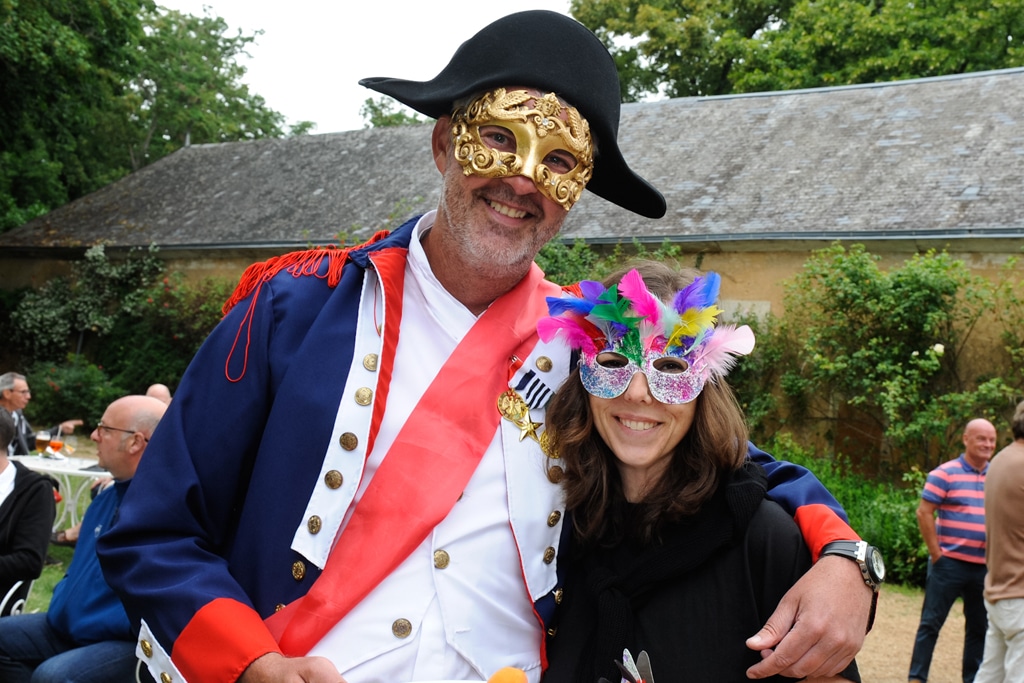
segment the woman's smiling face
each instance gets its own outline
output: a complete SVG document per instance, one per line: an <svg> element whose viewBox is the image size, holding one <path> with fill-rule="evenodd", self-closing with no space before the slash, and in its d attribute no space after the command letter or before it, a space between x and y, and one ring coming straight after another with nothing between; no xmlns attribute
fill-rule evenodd
<svg viewBox="0 0 1024 683"><path fill-rule="evenodd" d="M662 403L652 396L645 375L638 371L632 378L625 392L615 398L607 399L589 395L589 401L596 429L616 458L627 501L638 502L666 471L677 446L692 426L695 417L697 400L679 404Z"/></svg>

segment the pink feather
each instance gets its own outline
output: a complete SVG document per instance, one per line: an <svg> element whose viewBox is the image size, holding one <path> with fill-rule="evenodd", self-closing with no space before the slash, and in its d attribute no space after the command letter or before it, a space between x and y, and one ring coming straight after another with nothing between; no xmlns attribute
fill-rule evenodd
<svg viewBox="0 0 1024 683"><path fill-rule="evenodd" d="M655 342L655 338L663 335L662 315L664 308L663 303L649 291L637 269L631 269L621 280L618 286L618 290L621 296L630 302L633 312L640 320L637 326L640 337L646 349L650 350Z"/></svg>
<svg viewBox="0 0 1024 683"><path fill-rule="evenodd" d="M752 331L748 325L737 327L730 325L723 325L716 328L711 336L695 358L695 362L700 361L707 365L707 373L723 377L730 371L737 361L737 356L747 355L754 349L755 339Z"/></svg>
<svg viewBox="0 0 1024 683"><path fill-rule="evenodd" d="M590 335L578 321L570 318L560 317L547 317L541 319L537 325L538 334L541 340L548 342L561 332L564 341L571 347L579 349L586 355L595 355L597 351L594 341Z"/></svg>
<svg viewBox="0 0 1024 683"><path fill-rule="evenodd" d="M637 270L633 269L626 274L619 283L618 289L620 294L631 302L633 310L639 317L645 318L646 322L655 327L660 328L660 322L662 310L662 302L648 290L641 276Z"/></svg>

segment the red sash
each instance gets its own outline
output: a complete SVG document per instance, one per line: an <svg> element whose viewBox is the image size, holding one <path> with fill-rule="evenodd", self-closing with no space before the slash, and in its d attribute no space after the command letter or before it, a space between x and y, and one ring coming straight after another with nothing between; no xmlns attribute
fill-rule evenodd
<svg viewBox="0 0 1024 683"><path fill-rule="evenodd" d="M501 418L496 406L497 396L507 389L510 357L526 358L537 342L536 323L547 312L545 296L559 296L560 288L544 280L542 271L534 264L529 273L514 289L493 303L480 317L441 368L400 431L354 511L350 521L329 556L323 571L306 595L265 620L286 656L303 656L325 636L329 630L409 556L450 512L492 441Z"/></svg>

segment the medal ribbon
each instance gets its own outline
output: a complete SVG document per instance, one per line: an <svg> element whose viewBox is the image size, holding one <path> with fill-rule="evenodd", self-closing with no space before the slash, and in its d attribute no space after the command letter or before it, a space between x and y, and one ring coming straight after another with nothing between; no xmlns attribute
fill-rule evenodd
<svg viewBox="0 0 1024 683"><path fill-rule="evenodd" d="M545 296L558 296L561 288L544 280L542 271L534 264L526 277L508 293L494 302L480 317L441 368L400 431L331 552L322 572L307 594L265 620L286 656L305 656L343 617L409 556L451 511L494 437L501 417L496 407L497 397L509 387L505 369L510 357L526 358L537 342L536 321L547 312Z"/></svg>

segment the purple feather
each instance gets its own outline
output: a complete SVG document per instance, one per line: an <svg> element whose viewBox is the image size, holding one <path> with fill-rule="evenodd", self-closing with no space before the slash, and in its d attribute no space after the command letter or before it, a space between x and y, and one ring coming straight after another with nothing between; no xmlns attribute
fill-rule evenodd
<svg viewBox="0 0 1024 683"><path fill-rule="evenodd" d="M580 290L586 300L596 303L601 295L606 289L600 282L585 280L578 283Z"/></svg>

